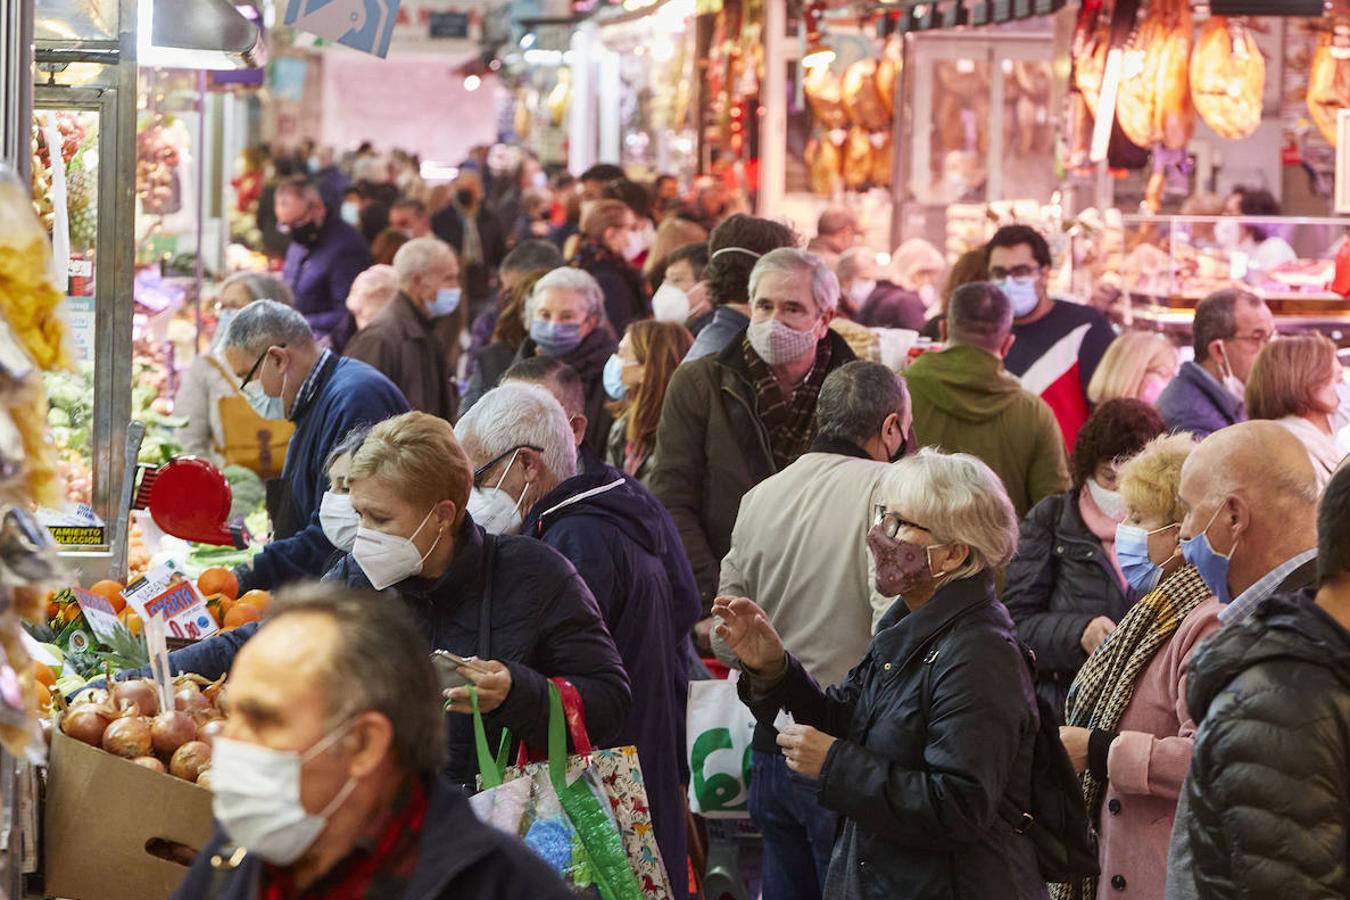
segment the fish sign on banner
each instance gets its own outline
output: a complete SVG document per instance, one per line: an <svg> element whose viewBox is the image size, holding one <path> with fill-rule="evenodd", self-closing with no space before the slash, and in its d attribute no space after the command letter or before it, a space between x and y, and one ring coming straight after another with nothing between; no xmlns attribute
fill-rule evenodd
<svg viewBox="0 0 1350 900"><path fill-rule="evenodd" d="M289 0L283 23L356 50L383 58L387 56L401 0Z"/></svg>

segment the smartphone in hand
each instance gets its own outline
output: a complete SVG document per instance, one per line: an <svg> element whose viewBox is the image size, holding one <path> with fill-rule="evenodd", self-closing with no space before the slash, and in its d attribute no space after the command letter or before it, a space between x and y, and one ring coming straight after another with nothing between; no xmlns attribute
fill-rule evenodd
<svg viewBox="0 0 1350 900"><path fill-rule="evenodd" d="M472 683L458 670L462 667L483 673L487 672L474 657L462 657L447 650L436 650L431 653L431 659L439 677L440 683L443 690L448 690Z"/></svg>

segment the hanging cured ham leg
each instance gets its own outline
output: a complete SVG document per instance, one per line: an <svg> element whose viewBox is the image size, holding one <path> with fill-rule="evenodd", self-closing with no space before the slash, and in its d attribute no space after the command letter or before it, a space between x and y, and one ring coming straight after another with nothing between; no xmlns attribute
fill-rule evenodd
<svg viewBox="0 0 1350 900"><path fill-rule="evenodd" d="M1117 106L1118 121L1127 138L1138 146L1145 147L1161 144L1171 150L1185 147L1194 133L1195 111L1191 101L1188 70L1192 41L1192 18L1189 0L1153 0L1124 54L1121 86Z"/></svg>
<svg viewBox="0 0 1350 900"><path fill-rule="evenodd" d="M1310 70L1307 104L1311 117L1327 140L1335 146L1337 142L1337 118L1340 109L1350 107L1350 18L1344 17L1345 7L1338 3L1337 14L1332 25L1324 34L1315 53Z"/></svg>
<svg viewBox="0 0 1350 900"><path fill-rule="evenodd" d="M1190 83L1192 98L1198 113L1221 137L1234 140L1250 136L1260 126L1265 82L1265 60L1250 31L1241 20L1215 15L1201 29L1191 60Z"/></svg>

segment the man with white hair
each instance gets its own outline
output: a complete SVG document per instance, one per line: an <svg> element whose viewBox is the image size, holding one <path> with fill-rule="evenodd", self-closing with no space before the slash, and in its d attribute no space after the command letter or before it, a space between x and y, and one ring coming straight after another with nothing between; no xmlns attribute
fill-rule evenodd
<svg viewBox="0 0 1350 900"><path fill-rule="evenodd" d="M282 275L295 297L295 307L309 323L317 338L323 339L342 325L346 318L345 302L357 275L372 265L373 261L368 245L355 229L329 210L316 187L302 175L283 179L275 189L274 206L278 226L289 235L290 243L286 251Z"/></svg>
<svg viewBox="0 0 1350 900"><path fill-rule="evenodd" d="M220 342L220 352L255 410L263 419L289 419L295 426L280 479L268 485L268 507L274 538L248 565L235 570L243 590L271 589L292 581L322 576L335 549L325 535L319 516L320 502L329 484L325 464L332 449L354 429L408 411L408 403L393 382L363 362L342 358L318 344L304 317L294 309L270 300L258 300L241 310Z"/></svg>
<svg viewBox="0 0 1350 900"><path fill-rule="evenodd" d="M662 557L668 540L659 503L635 482L608 468L579 473L571 428L565 412L553 395L536 384L508 383L487 393L458 423L455 433L476 471L467 511L476 523L493 533L522 533L537 537L567 557L595 596L628 674L634 703L616 744L637 746L644 775L655 837L669 871L673 898L687 897L684 861L687 857L683 801L685 729L684 723L689 663L684 647L701 610L693 594L677 594Z"/></svg>
<svg viewBox="0 0 1350 900"><path fill-rule="evenodd" d="M721 353L680 365L669 385L657 434L656 465L649 487L675 517L707 610L717 592L721 561L729 550L741 497L758 483L789 465L807 451L816 433L816 401L827 374L855 358L845 341L829 328L837 307L839 292L836 276L814 254L782 247L759 258L750 275L751 323ZM699 638L705 646L710 625L703 622Z"/></svg>
<svg viewBox="0 0 1350 900"><path fill-rule="evenodd" d="M365 328L394 298L399 292L399 280L393 265L375 265L358 276L354 281L346 305L355 325L358 330Z"/></svg>
<svg viewBox="0 0 1350 900"><path fill-rule="evenodd" d="M443 345L435 333L436 320L454 314L460 305L459 266L454 251L445 243L434 237L413 239L402 246L394 257L393 266L398 278L399 293L369 324L355 335L345 349L345 356L366 362L383 373L400 388L412 408L453 421L458 405L458 394L452 382Z"/></svg>
<svg viewBox="0 0 1350 900"><path fill-rule="evenodd" d="M558 359L570 366L581 379L585 397L585 411L588 421L585 444L596 453L603 454L611 422L603 376L605 365L618 348L605 315L603 294L599 285L591 275L580 269L562 267L549 272L538 281L526 303L524 317L529 334L517 352L512 364L539 356ZM481 369L474 380L486 391L496 387L505 371L493 372Z"/></svg>

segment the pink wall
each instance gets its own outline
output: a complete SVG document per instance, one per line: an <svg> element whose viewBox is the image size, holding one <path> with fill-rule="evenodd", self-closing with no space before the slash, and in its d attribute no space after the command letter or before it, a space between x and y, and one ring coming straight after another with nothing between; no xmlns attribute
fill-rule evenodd
<svg viewBox="0 0 1350 900"><path fill-rule="evenodd" d="M356 147L362 140L371 140L382 153L396 146L419 153L424 161L459 163L473 145L495 141L497 79L486 77L478 91L464 91L463 76L454 72L469 56L443 54L392 54L384 60L333 46L324 56L322 142L342 150Z"/></svg>

